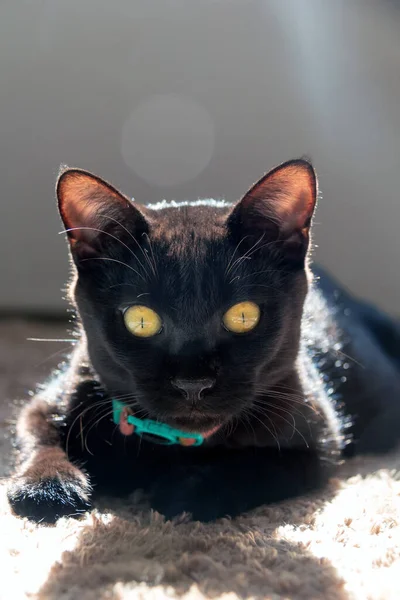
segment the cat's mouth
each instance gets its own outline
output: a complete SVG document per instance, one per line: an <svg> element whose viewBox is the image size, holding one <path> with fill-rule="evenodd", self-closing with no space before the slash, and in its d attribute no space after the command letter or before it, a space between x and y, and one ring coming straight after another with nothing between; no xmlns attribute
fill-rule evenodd
<svg viewBox="0 0 400 600"><path fill-rule="evenodd" d="M214 416L202 415L179 416L168 419L166 423L176 428L186 432L199 433L206 437L213 435L222 426L222 422Z"/></svg>

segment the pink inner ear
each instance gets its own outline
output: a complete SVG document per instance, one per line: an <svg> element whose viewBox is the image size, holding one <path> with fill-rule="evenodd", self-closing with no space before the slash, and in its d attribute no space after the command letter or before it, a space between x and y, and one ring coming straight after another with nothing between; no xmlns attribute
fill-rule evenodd
<svg viewBox="0 0 400 600"><path fill-rule="evenodd" d="M129 201L110 185L89 173L76 170L68 170L60 176L57 186L57 192L60 212L66 228L69 232L69 238L71 242L84 242L90 245L98 234L97 229L102 229L103 220L101 216L102 212L109 211L115 205L124 210L129 205Z"/></svg>
<svg viewBox="0 0 400 600"><path fill-rule="evenodd" d="M290 197L283 195L282 200L276 202L277 216L281 224L282 229L289 232L295 230L299 231L306 227L309 222L314 210L314 204L312 197L303 190L300 190L297 194L292 197Z"/></svg>
<svg viewBox="0 0 400 600"><path fill-rule="evenodd" d="M80 199L76 202L68 206L68 213L67 217L69 224L69 237L75 241L85 242L88 244L92 243L94 238L99 235L98 229L101 229L102 221L101 217L95 214L102 208L100 207L94 206Z"/></svg>

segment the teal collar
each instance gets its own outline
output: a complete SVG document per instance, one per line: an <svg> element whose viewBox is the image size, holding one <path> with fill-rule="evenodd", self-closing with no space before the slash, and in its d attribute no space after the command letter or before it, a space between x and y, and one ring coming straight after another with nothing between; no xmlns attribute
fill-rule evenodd
<svg viewBox="0 0 400 600"><path fill-rule="evenodd" d="M120 426L121 431L127 435L134 433L138 436L158 444L171 445L194 446L199 446L204 442L204 437L198 433L190 433L176 429L166 424L155 421L151 419L140 419L129 413L128 409L122 402L112 399L113 409L113 420L115 424Z"/></svg>

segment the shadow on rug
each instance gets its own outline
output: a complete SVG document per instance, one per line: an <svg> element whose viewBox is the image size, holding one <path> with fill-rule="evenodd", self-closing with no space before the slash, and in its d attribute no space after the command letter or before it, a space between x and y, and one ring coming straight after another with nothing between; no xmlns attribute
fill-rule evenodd
<svg viewBox="0 0 400 600"><path fill-rule="evenodd" d="M239 598L304 599L344 600L350 598L391 600L400 597L400 485L397 479L400 457L399 452L383 460L374 457L350 462L324 492L258 509L235 520L224 519L208 524L193 522L185 515L171 522L146 507L145 499L137 494L120 503L104 498L96 510L80 520L62 519L53 527L37 526L10 514L2 484L0 503L0 563L2 567L0 598L54 600L113 600L181 598L185 599L220 598L227 600ZM58 357L46 358L67 344L25 342L26 337L65 337L65 325L42 325L32 322L0 323L0 370L5 377L1 384L3 398L25 397L30 386L50 371ZM0 413L1 432L5 433L11 407L4 401ZM9 441L3 434L1 442L3 470L10 454Z"/></svg>

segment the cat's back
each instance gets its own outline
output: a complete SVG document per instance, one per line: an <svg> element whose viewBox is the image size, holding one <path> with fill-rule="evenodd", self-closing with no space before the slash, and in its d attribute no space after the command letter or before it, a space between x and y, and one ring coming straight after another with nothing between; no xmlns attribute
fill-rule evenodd
<svg viewBox="0 0 400 600"><path fill-rule="evenodd" d="M303 343L338 410L351 418L352 426L350 432L357 442L348 446L347 453L351 454L356 446L358 451L375 451L384 450L392 445L400 423L400 324L373 306L353 297L321 268L313 267L314 280L306 302L303 323Z"/></svg>

